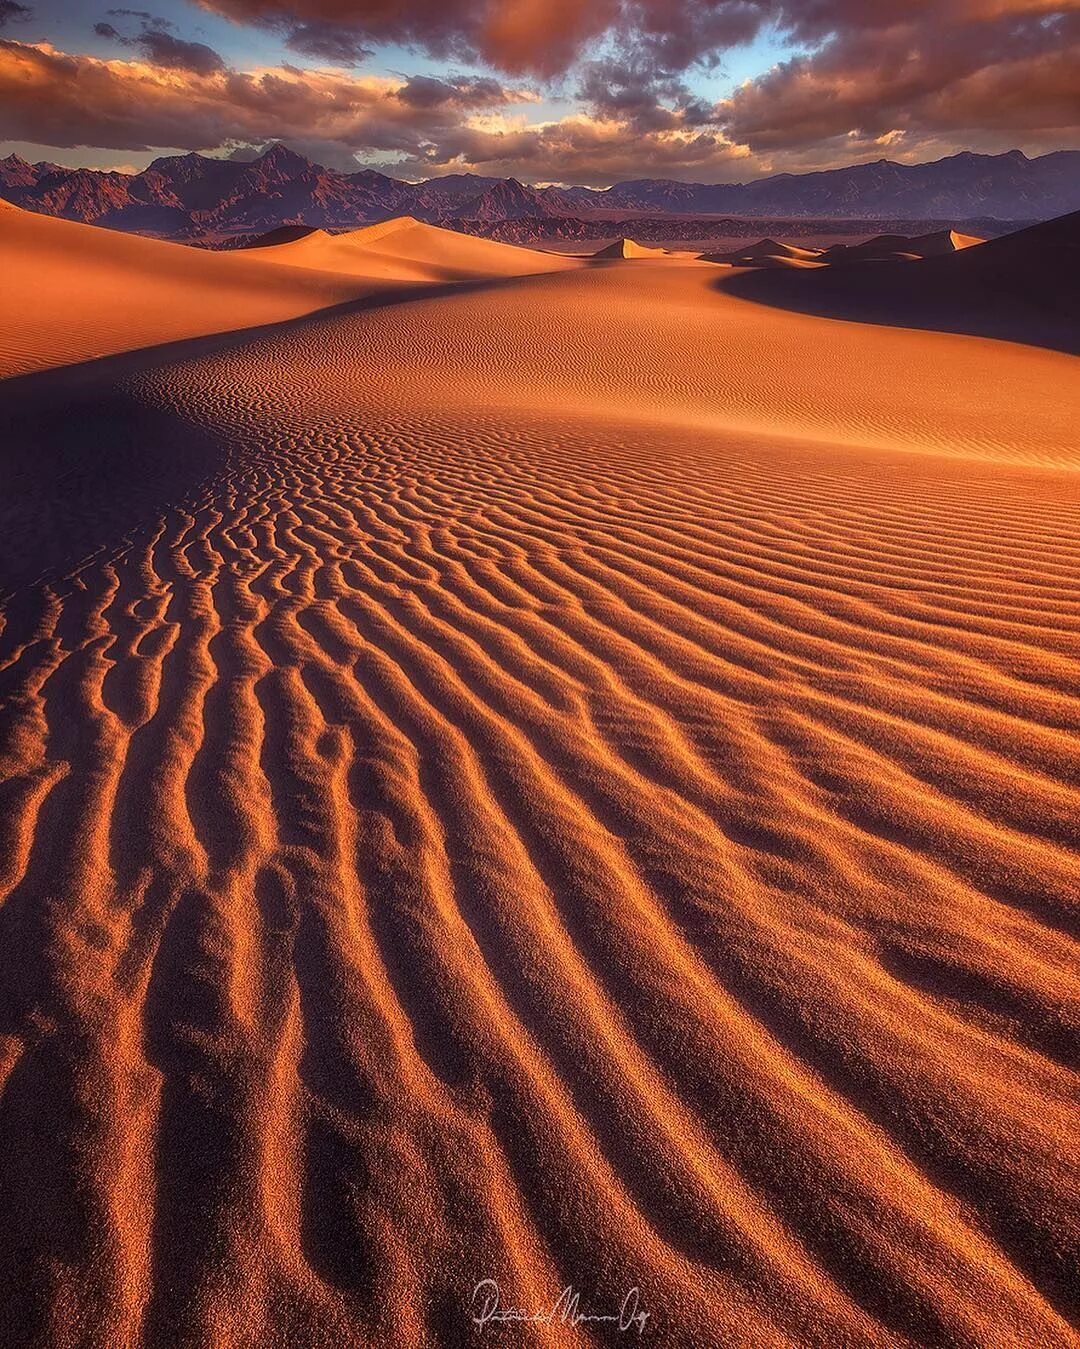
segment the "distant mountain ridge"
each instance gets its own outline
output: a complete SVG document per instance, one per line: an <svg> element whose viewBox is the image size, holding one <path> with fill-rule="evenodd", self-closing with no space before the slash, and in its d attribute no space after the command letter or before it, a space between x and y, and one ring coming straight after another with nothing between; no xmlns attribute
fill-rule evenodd
<svg viewBox="0 0 1080 1349"><path fill-rule="evenodd" d="M0 161L0 197L31 211L131 231L191 239L265 231L289 224L344 230L403 214L480 234L513 225L522 239L533 233L559 238L558 221L566 221L568 238L580 232L578 224L643 212L666 217L725 216L756 219L937 220L988 218L1004 221L1048 219L1080 208L1080 151L1060 151L1030 159L1019 150L991 156L966 152L926 164L906 165L884 160L821 172L777 175L740 184L699 184L653 179L620 182L608 189L533 187L515 180L458 173L412 185L367 168L346 174L314 163L279 143L253 161L220 160L193 153L159 158L139 174L66 168L50 163L31 164L14 155Z"/></svg>

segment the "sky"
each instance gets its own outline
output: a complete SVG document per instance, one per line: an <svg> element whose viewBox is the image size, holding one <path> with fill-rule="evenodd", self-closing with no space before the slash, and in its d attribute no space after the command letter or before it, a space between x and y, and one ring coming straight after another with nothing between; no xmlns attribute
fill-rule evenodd
<svg viewBox="0 0 1080 1349"><path fill-rule="evenodd" d="M691 0L134 0L130 9L106 0L0 0L0 154L95 168L142 169L157 155L191 151L244 158L279 140L332 168L372 167L412 180L458 172L597 186L639 176L722 183L885 158L917 163L963 150L1044 152L1080 146L1080 0Z"/></svg>

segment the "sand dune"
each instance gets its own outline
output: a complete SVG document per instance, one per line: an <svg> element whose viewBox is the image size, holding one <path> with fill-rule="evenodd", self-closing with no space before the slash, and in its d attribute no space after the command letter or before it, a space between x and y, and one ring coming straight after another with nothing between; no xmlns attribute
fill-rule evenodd
<svg viewBox="0 0 1080 1349"><path fill-rule="evenodd" d="M820 255L821 262L831 265L862 262L907 261L946 256L985 242L982 238L952 230L942 230L918 236L909 236L890 234L876 236L856 245L837 244L823 251Z"/></svg>
<svg viewBox="0 0 1080 1349"><path fill-rule="evenodd" d="M575 261L461 235L405 218L336 237L317 231L295 241L261 249L216 253L36 215L11 207L0 214L0 267L5 275L0 295L0 377L198 336L271 323L384 291L389 285L475 280L574 267Z"/></svg>
<svg viewBox="0 0 1080 1349"><path fill-rule="evenodd" d="M402 1346L608 1343L582 1328L479 1329L470 1318L477 1281L497 1279L505 1303L537 1312L573 1285L584 1313L611 1313L636 1286L651 1344L709 1346L1074 1346L1080 1240L1076 1051L1080 1009L1074 929L1080 885L1080 464L1076 362L1059 353L969 337L840 324L718 291L714 266L668 259L660 266L584 268L311 319L117 376L59 372L0 389L9 493L0 501L0 1033L0 1339L4 1344Z"/></svg>
<svg viewBox="0 0 1080 1349"><path fill-rule="evenodd" d="M865 262L910 261L948 255L984 242L981 238L951 230L943 230L919 236L879 235L855 245L839 243L825 249L801 247L765 238L748 247L727 251L717 251L701 254L702 261L736 267L808 269Z"/></svg>
<svg viewBox="0 0 1080 1349"><path fill-rule="evenodd" d="M303 237L279 243L258 255L288 266L394 280L445 282L515 276L550 271L569 270L581 264L577 259L473 237L423 223L409 217L402 217L334 236L320 230L309 230Z"/></svg>
<svg viewBox="0 0 1080 1349"><path fill-rule="evenodd" d="M24 212L13 207L0 214L0 265L5 277L0 293L0 377L189 337L274 322L353 298L358 290L345 278L316 274L286 275L249 255L218 254Z"/></svg>
<svg viewBox="0 0 1080 1349"><path fill-rule="evenodd" d="M816 264L822 255L822 250L803 247L782 243L766 238L751 246L735 250L705 253L700 255L702 261L742 267L801 266Z"/></svg>
<svg viewBox="0 0 1080 1349"><path fill-rule="evenodd" d="M1045 346L1080 355L1080 212L996 239L955 248L917 261L880 261L871 268L832 266L801 276L744 273L721 281L731 294L786 308L858 322L962 332Z"/></svg>
<svg viewBox="0 0 1080 1349"><path fill-rule="evenodd" d="M621 238L595 252L592 256L598 259L654 259L667 256L667 251L660 247L653 247L641 244L631 238Z"/></svg>

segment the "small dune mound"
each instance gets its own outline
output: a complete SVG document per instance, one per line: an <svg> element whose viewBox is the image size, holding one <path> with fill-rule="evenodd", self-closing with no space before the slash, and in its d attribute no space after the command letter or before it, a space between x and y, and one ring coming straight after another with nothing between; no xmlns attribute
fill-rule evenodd
<svg viewBox="0 0 1080 1349"><path fill-rule="evenodd" d="M567 269L579 265L574 259L471 236L418 221L406 215L337 235L311 229L292 239L283 239L261 251L263 259L289 266L385 280L416 282L446 282L516 276ZM270 244L269 235L262 242Z"/></svg>
<svg viewBox="0 0 1080 1349"><path fill-rule="evenodd" d="M744 267L759 267L802 266L815 264L820 255L820 250L791 245L766 238L744 249L700 254L701 260L726 265Z"/></svg>
<svg viewBox="0 0 1080 1349"><path fill-rule="evenodd" d="M640 259L655 258L667 256L667 250L662 248L643 245L630 238L623 237L596 252L592 256L597 259Z"/></svg>

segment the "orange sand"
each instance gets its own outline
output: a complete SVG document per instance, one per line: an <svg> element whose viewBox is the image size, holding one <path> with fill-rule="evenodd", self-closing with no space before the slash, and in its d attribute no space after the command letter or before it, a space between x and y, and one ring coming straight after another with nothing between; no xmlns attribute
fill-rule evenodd
<svg viewBox="0 0 1080 1349"><path fill-rule="evenodd" d="M717 289L715 266L669 259L532 276L302 320L251 337L0 388L10 492L0 510L0 579L9 583L0 642L1 1342L317 1346L607 1343L563 1324L479 1329L469 1317L476 1282L496 1278L506 1303L538 1312L572 1284L583 1312L609 1313L637 1286L651 1344L714 1346L1075 1345L1078 1188L1076 907L1080 888L1080 470L1077 364L1067 355L987 339L875 327L774 310ZM432 272L470 271L473 241L440 240ZM424 267L402 242L391 266Z"/></svg>
<svg viewBox="0 0 1080 1349"><path fill-rule="evenodd" d="M577 266L575 260L457 235L409 220L396 220L333 238L320 231L298 241L272 248L216 253L37 215L0 202L0 272L0 378L203 335L273 323L347 301L379 294L396 285L484 279Z"/></svg>

